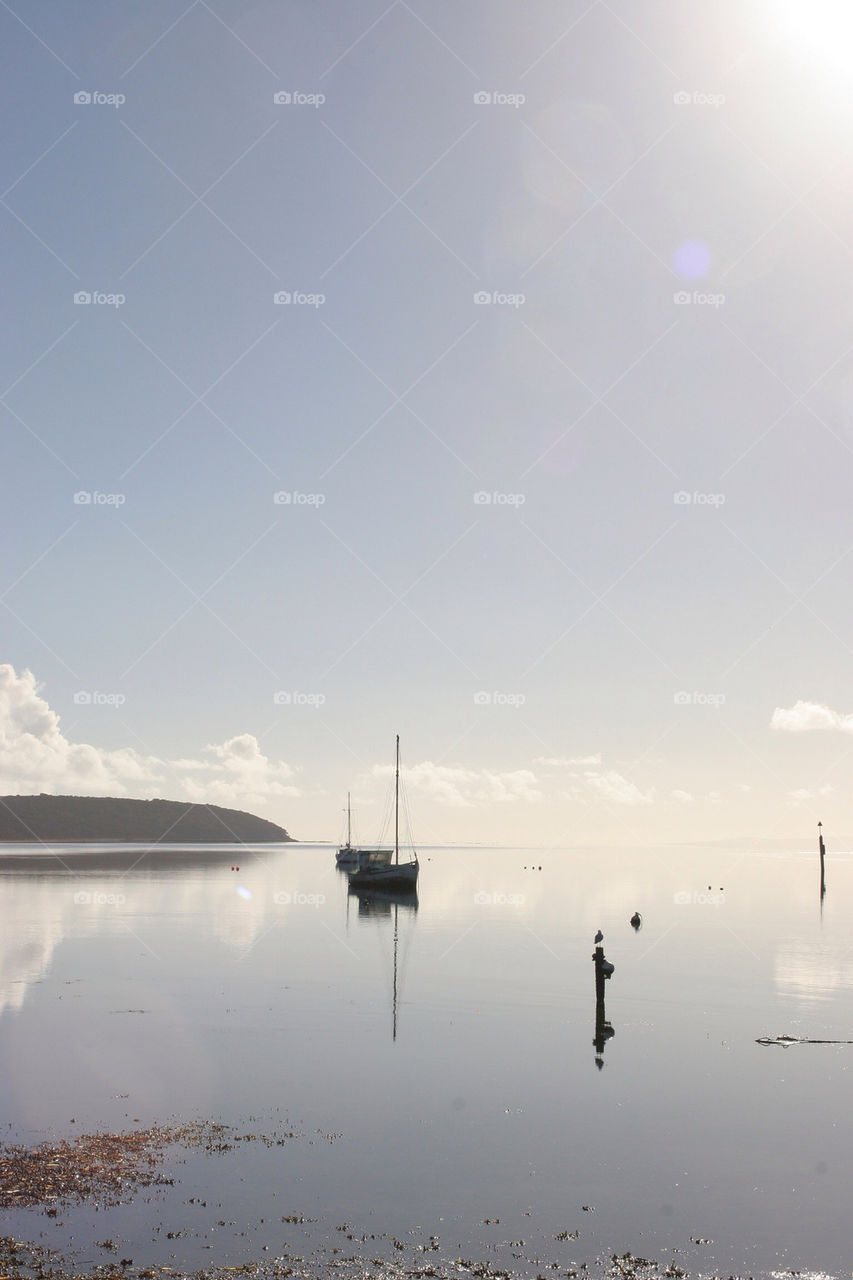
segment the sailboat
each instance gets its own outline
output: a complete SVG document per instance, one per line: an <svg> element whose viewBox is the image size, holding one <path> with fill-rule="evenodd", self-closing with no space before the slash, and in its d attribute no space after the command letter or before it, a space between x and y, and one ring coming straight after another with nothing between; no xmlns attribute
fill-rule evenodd
<svg viewBox="0 0 853 1280"><path fill-rule="evenodd" d="M346 844L339 847L336 853L336 865L343 868L350 867L354 868L358 866L361 855L369 853L373 855L380 864L390 865L391 850L362 850L352 845L351 812L350 793L347 792L347 837Z"/></svg>
<svg viewBox="0 0 853 1280"><path fill-rule="evenodd" d="M350 886L355 889L378 888L400 892L416 892L419 865L416 853L411 861L399 863L399 801L400 779L400 740L397 734L396 741L395 806L395 831L394 862L385 861L385 851L359 851L358 868L348 874Z"/></svg>

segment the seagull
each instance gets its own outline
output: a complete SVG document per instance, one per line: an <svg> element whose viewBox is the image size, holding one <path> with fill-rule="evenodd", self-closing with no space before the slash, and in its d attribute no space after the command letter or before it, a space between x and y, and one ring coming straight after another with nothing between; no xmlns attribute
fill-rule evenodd
<svg viewBox="0 0 853 1280"><path fill-rule="evenodd" d="M603 932L599 929L596 934L593 942L597 945L603 942Z"/></svg>

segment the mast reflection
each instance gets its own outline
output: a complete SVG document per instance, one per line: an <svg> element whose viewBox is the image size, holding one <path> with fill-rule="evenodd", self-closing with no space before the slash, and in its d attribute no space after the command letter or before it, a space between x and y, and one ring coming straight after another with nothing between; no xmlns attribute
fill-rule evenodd
<svg viewBox="0 0 853 1280"><path fill-rule="evenodd" d="M360 921L389 919L393 916L393 969L392 992L392 1041L396 1043L398 1022L398 966L399 912L408 913L414 918L418 910L418 902L417 893L407 892L403 893L375 888L368 890L350 885L347 898L354 897L358 899L358 917Z"/></svg>

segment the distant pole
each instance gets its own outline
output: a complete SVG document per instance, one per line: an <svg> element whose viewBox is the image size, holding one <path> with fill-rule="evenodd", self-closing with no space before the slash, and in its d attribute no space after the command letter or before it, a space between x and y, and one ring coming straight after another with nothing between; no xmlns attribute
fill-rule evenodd
<svg viewBox="0 0 853 1280"><path fill-rule="evenodd" d="M395 786L395 865L399 864L399 778L400 768L399 733L396 737L396 763Z"/></svg>
<svg viewBox="0 0 853 1280"><path fill-rule="evenodd" d="M818 821L819 841L820 875L820 891L821 899L824 897L826 889L825 882L825 847L822 832L822 822Z"/></svg>

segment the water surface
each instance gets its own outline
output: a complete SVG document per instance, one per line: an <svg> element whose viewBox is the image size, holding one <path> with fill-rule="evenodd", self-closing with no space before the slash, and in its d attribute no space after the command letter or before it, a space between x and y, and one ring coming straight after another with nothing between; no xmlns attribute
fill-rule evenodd
<svg viewBox="0 0 853 1280"><path fill-rule="evenodd" d="M417 905L354 899L327 846L56 847L55 854L10 846L0 853L0 1122L11 1142L184 1119L215 1118L245 1131L294 1133L284 1146L245 1141L220 1158L185 1152L174 1187L150 1191L113 1211L71 1206L49 1221L39 1209L4 1211L2 1232L70 1249L80 1266L105 1259L94 1242L111 1235L134 1260L190 1268L262 1257L263 1252L341 1244L343 1226L375 1252L393 1236L424 1259L480 1258L525 1274L559 1273L625 1250L673 1262L694 1274L763 1274L790 1268L850 1272L848 1193L853 1167L848 1116L853 1045L760 1046L761 1035L853 1040L853 944L849 927L853 859L836 853L827 862L828 893L820 909L816 855L686 848L628 850L429 849L423 852ZM615 972L606 989L606 1016L615 1033L597 1046L592 936L601 927ZM434 1236L439 1250L418 1251Z"/></svg>

